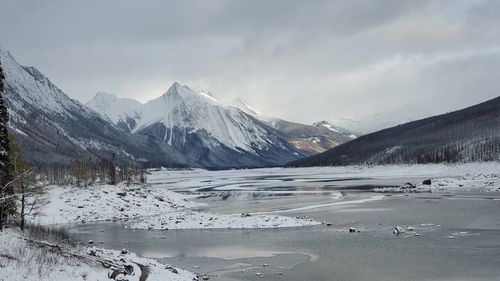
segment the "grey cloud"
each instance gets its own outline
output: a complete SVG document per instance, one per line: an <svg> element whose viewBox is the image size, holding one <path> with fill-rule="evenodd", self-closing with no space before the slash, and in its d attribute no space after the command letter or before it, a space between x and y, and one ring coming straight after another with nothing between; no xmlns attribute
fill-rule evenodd
<svg viewBox="0 0 500 281"><path fill-rule="evenodd" d="M23 63L37 66L70 95L82 101L88 101L97 91L107 91L123 97L132 97L143 101L161 94L174 80L211 91L222 100L229 100L239 95L265 113L308 123L322 119L358 118L378 111L410 105L437 113L472 104L495 96L500 88L495 82L494 73L498 73L500 53L490 51L500 46L500 33L498 1L401 1L395 0L269 1L235 1L227 0L199 1L65 1L61 0L35 1L0 0L0 41Z"/></svg>

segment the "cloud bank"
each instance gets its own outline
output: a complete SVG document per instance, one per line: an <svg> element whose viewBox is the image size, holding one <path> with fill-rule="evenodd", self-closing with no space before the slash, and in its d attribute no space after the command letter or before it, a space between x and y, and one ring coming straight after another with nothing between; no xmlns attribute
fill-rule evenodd
<svg viewBox="0 0 500 281"><path fill-rule="evenodd" d="M322 120L355 119L379 112L390 111L410 105L425 114L437 114L464 107L498 96L500 88L497 77L500 72L500 1L430 1L368 0L306 1L286 0L246 1L240 0L184 1L67 1L63 0L35 1L0 0L0 42L22 63L36 66L72 97L84 102L92 98L97 91L105 91L120 96L146 101L162 94L175 81L209 91L224 102L239 96L266 114L306 123Z"/></svg>

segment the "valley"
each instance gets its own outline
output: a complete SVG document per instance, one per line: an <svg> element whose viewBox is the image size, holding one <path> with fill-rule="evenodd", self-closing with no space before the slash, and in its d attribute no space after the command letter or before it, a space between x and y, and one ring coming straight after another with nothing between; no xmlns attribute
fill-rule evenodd
<svg viewBox="0 0 500 281"><path fill-rule="evenodd" d="M443 0L423 1L374 0L366 1L229 1L225 0L97 1L30 1L0 0L0 281L496 281L500 280L500 73L500 1L486 0L462 1Z"/></svg>
<svg viewBox="0 0 500 281"><path fill-rule="evenodd" d="M156 259L209 277L213 280L325 280L333 279L350 280L393 280L438 279L444 275L452 279L459 276L479 280L496 280L499 245L496 236L500 233L499 222L496 214L499 210L500 192L482 191L480 182L474 186L470 180L461 190L455 190L459 183L452 183L451 179L458 179L468 174L489 174L498 170L498 163L476 165L449 165L363 168L359 167L307 169L265 169L234 172L226 171L157 171L150 179L152 187L169 189L181 194L191 194L194 201L205 204L204 210L220 214L247 213L307 217L324 223L320 225L275 229L253 228L233 229L234 225L218 229L145 230L125 228L127 224L106 222L78 224L71 227L73 233L84 243L89 240L103 241L102 246L115 249L127 248L143 256ZM373 193L376 187L399 186L409 182L417 184L428 178L450 182L450 186L442 185L439 191L419 193ZM397 226L401 226L408 232L396 236L391 231ZM361 269L349 265L360 263L370 265ZM349 233L349 228L355 228L358 233Z"/></svg>

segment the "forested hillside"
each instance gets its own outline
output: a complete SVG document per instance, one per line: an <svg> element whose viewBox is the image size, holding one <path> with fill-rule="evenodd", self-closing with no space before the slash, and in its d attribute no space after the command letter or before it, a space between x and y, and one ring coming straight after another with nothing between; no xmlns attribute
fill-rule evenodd
<svg viewBox="0 0 500 281"><path fill-rule="evenodd" d="M457 162L488 161L500 159L500 96L494 99L469 108L425 119L408 123L363 136L318 155L292 162L287 165L294 167L311 166L373 164L399 164Z"/></svg>

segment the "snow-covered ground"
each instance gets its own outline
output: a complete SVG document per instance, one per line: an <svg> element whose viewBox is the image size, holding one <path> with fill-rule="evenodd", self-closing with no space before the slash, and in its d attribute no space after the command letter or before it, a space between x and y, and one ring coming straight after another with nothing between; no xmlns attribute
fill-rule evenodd
<svg viewBox="0 0 500 281"><path fill-rule="evenodd" d="M219 215L207 212L187 211L182 211L156 216L143 218L132 224L131 227L141 229L197 229L220 228L272 228L289 227L310 226L320 224L320 223L305 217L292 217L267 214L241 214Z"/></svg>
<svg viewBox="0 0 500 281"><path fill-rule="evenodd" d="M166 170L155 172L147 178L151 184L165 184L169 189L194 192L217 191L225 191L245 193L260 192L258 193L269 192L269 187L274 189L270 192L303 193L307 192L314 193L324 193L325 190L314 189L306 190L302 188L294 190L286 189L292 185L296 186L319 187L324 186L326 182L337 181L343 181L343 184L348 184L351 179L391 179L398 178L402 179L423 178L434 179L433 184L438 189L447 188L456 191L464 190L491 191L495 188L488 188L491 183L493 187L497 182L496 176L500 176L500 162L487 162L485 163L450 164L408 165L362 166L330 167L294 168L281 168L242 170L209 171L201 170L186 170L178 171ZM327 190L335 197L341 194L335 191Z"/></svg>
<svg viewBox="0 0 500 281"><path fill-rule="evenodd" d="M160 188L153 188L146 186L131 186L119 185L115 186L109 185L98 185L86 187L65 187L51 186L46 189L49 203L41 209L41 216L37 217L35 221L45 225L49 224L72 223L80 223L102 221L131 220L135 218L173 212L182 209L199 207L200 204L188 200L189 196L179 194Z"/></svg>
<svg viewBox="0 0 500 281"><path fill-rule="evenodd" d="M462 177L430 179L431 180L430 184L419 183L415 184L408 184L398 187L392 187L376 188L373 190L377 192L392 193L392 192L399 193L410 193L441 192L500 192L500 176L497 174L478 174L474 175L468 174Z"/></svg>
<svg viewBox="0 0 500 281"><path fill-rule="evenodd" d="M130 227L148 229L189 229L212 228L270 228L308 226L320 223L306 218L297 218L285 216L240 214L221 215L197 210L204 205L190 200L193 196L173 192L161 185L149 186L133 186L129 187L122 185L114 186L102 185L82 188L68 187L48 187L47 192L49 203L41 209L41 215L35 218L34 222L44 225L68 223L83 223L101 221L117 221L128 223Z"/></svg>
<svg viewBox="0 0 500 281"><path fill-rule="evenodd" d="M356 203L344 201L340 192L333 190L324 191L320 187L328 181L356 179L413 178L426 177L432 180L431 185L425 185L420 182L413 182L416 187L391 187L374 189L378 192L436 192L440 191L459 192L490 192L499 191L500 183L500 163L492 162L455 165L417 165L395 166L324 167L316 168L286 169L281 168L248 170L222 171L189 170L177 171L158 171L149 176L150 186L113 186L105 185L82 188L62 187L48 187L49 203L41 209L42 215L36 218L36 222L46 225L64 223L83 223L99 221L118 221L126 223L132 228L155 229L241 228L270 228L308 226L320 223L309 219L277 215L277 212L265 212L257 214L226 214L222 215L198 210L206 205L192 201L195 194L226 191L241 194L258 192L263 193L292 193L315 192L322 193L328 192L333 201L325 205ZM308 190L303 188L287 190L290 185L299 186L315 186L320 188ZM174 190L188 192L192 195L174 192Z"/></svg>
<svg viewBox="0 0 500 281"><path fill-rule="evenodd" d="M148 281L161 281L165 280L178 281L187 281L198 280L197 274L159 263L155 260L138 257L134 254L127 251L116 251L78 245L73 246L63 243L57 243L37 240L14 229L7 229L0 233L0 281L15 281L19 280L28 281L46 281L88 280L103 281L111 279L113 272L115 272L114 280L147 280L142 278L147 277ZM124 275L125 270L131 274Z"/></svg>
<svg viewBox="0 0 500 281"><path fill-rule="evenodd" d="M116 221L127 224L130 228L153 229L237 228L268 228L307 226L319 223L304 217L296 218L285 215L315 208L361 204L376 200L384 200L385 196L381 194L365 194L360 198L350 197L336 190L326 190L322 188L326 183L347 184L352 180L379 179L399 179L411 181L416 186L376 189L377 192L500 192L500 164L491 162L456 165L423 165L356 167L333 167L286 169L282 168L228 171L215 171L193 170L173 171L167 170L155 172L149 176L150 186L105 185L82 188L64 187L51 187L47 189L48 204L41 209L42 215L36 218L36 222L44 225L101 221ZM132 253L82 246L56 245L62 250L54 250L52 241L27 242L16 230L9 229L0 234L0 281L15 280L107 280L114 269L132 269L133 275L124 276L128 280L139 280L143 274L148 274L148 280L197 280L195 274L147 259L138 257ZM330 199L321 204L307 203L277 210L267 210L250 214L218 214L205 211L209 206L192 200L196 197L208 193L227 193L244 195L234 200L245 200L245 194L262 193L317 193ZM431 179L431 185L424 185L421 179ZM466 232L458 232L448 237L458 237ZM407 233L415 235L414 231L408 229Z"/></svg>

